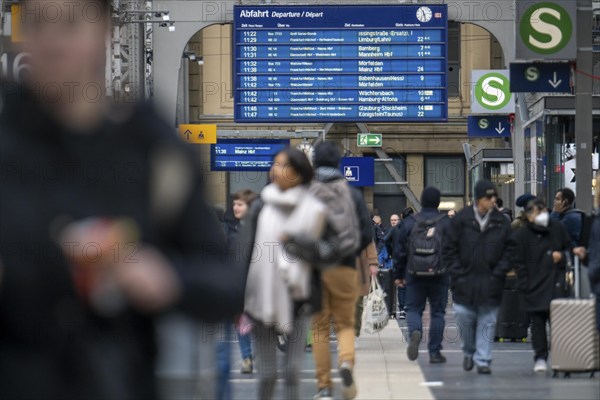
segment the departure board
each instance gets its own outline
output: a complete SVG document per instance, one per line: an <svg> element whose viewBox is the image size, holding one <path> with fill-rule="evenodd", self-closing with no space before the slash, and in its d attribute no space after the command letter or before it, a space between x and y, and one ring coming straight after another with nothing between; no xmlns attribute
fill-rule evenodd
<svg viewBox="0 0 600 400"><path fill-rule="evenodd" d="M218 139L216 144L211 145L211 171L268 171L272 166L274 156L285 148L290 146L290 141L286 139Z"/></svg>
<svg viewBox="0 0 600 400"><path fill-rule="evenodd" d="M427 122L447 120L447 5L340 5L318 6L235 6L234 11L234 53L235 121L244 123L277 122L287 123L310 122Z"/></svg>

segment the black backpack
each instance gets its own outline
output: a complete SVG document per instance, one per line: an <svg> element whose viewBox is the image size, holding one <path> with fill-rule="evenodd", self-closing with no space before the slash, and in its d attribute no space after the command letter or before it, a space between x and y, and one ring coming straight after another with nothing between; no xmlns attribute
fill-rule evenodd
<svg viewBox="0 0 600 400"><path fill-rule="evenodd" d="M407 268L408 272L416 276L423 277L433 277L441 275L445 273L442 257L443 241L443 232L440 226L439 222L447 216L443 214L427 219L419 214L412 215L416 222L409 237L408 244L408 259Z"/></svg>

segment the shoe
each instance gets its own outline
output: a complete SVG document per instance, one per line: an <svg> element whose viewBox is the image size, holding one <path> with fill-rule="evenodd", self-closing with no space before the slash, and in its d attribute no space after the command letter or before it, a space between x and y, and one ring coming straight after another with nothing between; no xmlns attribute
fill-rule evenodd
<svg viewBox="0 0 600 400"><path fill-rule="evenodd" d="M541 358L537 360L536 361L534 367L534 372L538 373L539 372L544 372L544 374L547 370L547 361Z"/></svg>
<svg viewBox="0 0 600 400"><path fill-rule="evenodd" d="M491 374L491 370L489 366L478 366L477 369L478 374L487 375Z"/></svg>
<svg viewBox="0 0 600 400"><path fill-rule="evenodd" d="M407 350L407 355L409 360L412 361L416 360L418 357L418 350L422 335L421 331L413 331L411 335L410 336L409 344Z"/></svg>
<svg viewBox="0 0 600 400"><path fill-rule="evenodd" d="M252 374L253 370L253 363L252 358L245 358L242 360L241 373L244 374Z"/></svg>
<svg viewBox="0 0 600 400"><path fill-rule="evenodd" d="M389 319L395 320L396 319L396 315L394 314L390 314L389 317Z"/></svg>
<svg viewBox="0 0 600 400"><path fill-rule="evenodd" d="M463 369L466 371L470 371L473 369L474 365L473 358L471 357L464 357L463 362Z"/></svg>
<svg viewBox="0 0 600 400"><path fill-rule="evenodd" d="M354 380L351 365L347 362L343 362L339 369L339 373L342 379L342 395L345 400L351 400L355 398L357 394L357 389Z"/></svg>
<svg viewBox="0 0 600 400"><path fill-rule="evenodd" d="M400 320L402 320L406 319L406 312L402 310L403 311L399 311L398 314L397 318Z"/></svg>
<svg viewBox="0 0 600 400"><path fill-rule="evenodd" d="M327 388L323 388L325 389L321 389L313 398L313 400L333 400L333 398L331 390Z"/></svg>
<svg viewBox="0 0 600 400"><path fill-rule="evenodd" d="M430 363L433 364L439 364L446 363L447 359L440 353L439 352L431 355L430 356Z"/></svg>

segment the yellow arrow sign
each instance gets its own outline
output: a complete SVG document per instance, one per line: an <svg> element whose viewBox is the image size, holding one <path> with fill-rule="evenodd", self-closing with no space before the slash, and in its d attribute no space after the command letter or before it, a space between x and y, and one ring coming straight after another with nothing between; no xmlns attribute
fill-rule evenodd
<svg viewBox="0 0 600 400"><path fill-rule="evenodd" d="M20 42L23 40L21 32L21 22L22 24L21 17L21 5L13 4L11 6L11 14L12 18L11 23L12 28L11 39L12 42Z"/></svg>
<svg viewBox="0 0 600 400"><path fill-rule="evenodd" d="M182 139L187 142L193 144L216 144L217 140L217 126L214 124L183 124L179 126L179 134Z"/></svg>

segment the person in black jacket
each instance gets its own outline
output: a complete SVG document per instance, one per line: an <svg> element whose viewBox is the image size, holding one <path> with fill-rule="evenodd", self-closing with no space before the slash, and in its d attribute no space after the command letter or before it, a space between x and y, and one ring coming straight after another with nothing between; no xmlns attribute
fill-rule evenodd
<svg viewBox="0 0 600 400"><path fill-rule="evenodd" d="M497 192L495 186L487 180L481 180L475 184L475 204L460 211L453 220L447 236L444 255L447 267L451 275L451 283L453 291L454 309L462 340L462 347L464 355L463 368L468 372L476 363L479 374L491 374L490 364L492 360L492 344L494 340L496 317L503 292L506 273L511 269L510 258L514 247L510 241L511 230L509 221L495 207Z"/></svg>
<svg viewBox="0 0 600 400"><path fill-rule="evenodd" d="M422 316L428 299L430 306L430 326L428 347L431 364L445 363L446 359L441 353L443 336L445 324L444 318L448 299L448 275L444 271L436 276L417 276L407 270L411 260L411 235L415 226L420 221L435 221L432 229L438 229L442 240L448 230L450 219L438 211L441 195L439 189L432 187L426 187L421 194L421 202L423 209L417 214L409 216L402 221L394 248L394 276L397 287L406 287L406 298L407 318L409 337L409 345L407 349L408 358L412 361L418 357L418 348L423 334ZM437 249L437 255L439 263L439 270L443 271L443 249L440 244ZM433 234L434 230L428 230L428 234Z"/></svg>
<svg viewBox="0 0 600 400"><path fill-rule="evenodd" d="M46 1L28 0L23 7L30 11L25 17L24 47L31 55L31 67L21 86L13 83L0 85L0 161L3 169L0 194L0 260L2 280L0 288L0 399L157 399L156 371L155 315L177 308L208 322L232 317L243 308L244 271L223 265L225 239L216 216L206 202L194 152L175 135L173 127L161 121L150 107L130 105L113 106L92 89L105 87L105 40L110 31L109 0L85 0L77 6L100 11L97 20L90 20L64 3L53 4L60 9L60 18L46 21ZM61 89L47 98L49 88Z"/></svg>
<svg viewBox="0 0 600 400"><path fill-rule="evenodd" d="M549 319L550 302L553 298L565 296L559 289L564 288L565 269L571 248L571 240L566 230L560 222L550 218L545 202L540 199L536 199L529 202L525 208L525 213L528 219L527 224L514 233L514 239L516 246L513 263L517 273L517 287L523 295L523 307L531 316L532 344L534 352L534 372L546 372L547 368L548 349L546 325Z"/></svg>

